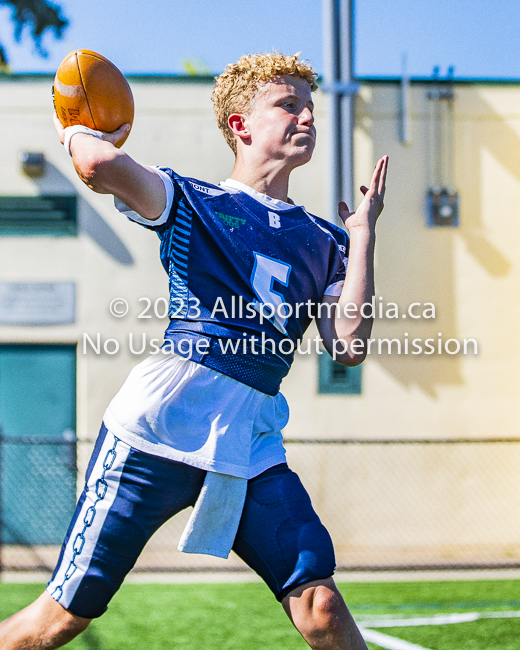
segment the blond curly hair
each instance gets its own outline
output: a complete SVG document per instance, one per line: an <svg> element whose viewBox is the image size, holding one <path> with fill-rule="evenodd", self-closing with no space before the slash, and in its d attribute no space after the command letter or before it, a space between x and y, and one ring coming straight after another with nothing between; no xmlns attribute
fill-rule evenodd
<svg viewBox="0 0 520 650"><path fill-rule="evenodd" d="M236 113L248 114L251 110L256 95L260 86L277 76L284 75L289 75L303 79L308 82L312 91L317 90L316 80L318 75L314 71L308 62L298 60L299 54L289 55L276 52L272 53L244 55L235 63L227 65L224 72L216 78L215 86L212 95L218 125L228 144L236 155L237 150L235 137L228 125L228 119L231 114Z"/></svg>

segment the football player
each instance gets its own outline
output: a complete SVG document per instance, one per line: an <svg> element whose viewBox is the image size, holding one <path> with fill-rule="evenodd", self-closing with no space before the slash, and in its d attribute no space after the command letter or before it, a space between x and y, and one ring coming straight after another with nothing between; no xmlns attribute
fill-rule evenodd
<svg viewBox="0 0 520 650"><path fill-rule="evenodd" d="M154 531L168 519L189 505L196 506L180 548L226 557L231 548L263 578L308 644L315 649L361 650L367 648L334 582L334 553L331 538L316 514L299 479L286 464L281 432L288 419L287 403L278 389L293 360L295 348L314 316L325 348L341 363L355 366L364 360L372 322L360 314L362 304L370 302L374 293L374 251L376 222L383 208L388 157L381 158L356 212L340 202L339 213L349 233L309 213L288 197L290 172L311 160L316 140L312 95L317 86L313 68L296 57L276 53L244 56L217 78L213 98L218 124L236 157L232 175L218 186L179 175L170 168L142 166L114 145L130 127L126 125L110 134L75 126L64 129L55 116L55 128L70 154L79 177L95 192L114 194L118 211L159 235L161 259L170 281L170 320L162 350L136 366L108 408L87 473L86 485L64 543L58 565L44 594L37 601L0 625L0 645L4 650L60 647L86 628L92 618L100 617ZM338 304L338 310L319 307ZM348 304L350 317L343 316Z"/></svg>

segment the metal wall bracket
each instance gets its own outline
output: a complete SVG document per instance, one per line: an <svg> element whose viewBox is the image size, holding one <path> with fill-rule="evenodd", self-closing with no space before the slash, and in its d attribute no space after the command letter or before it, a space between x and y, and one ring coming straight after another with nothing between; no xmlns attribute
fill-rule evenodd
<svg viewBox="0 0 520 650"><path fill-rule="evenodd" d="M430 227L457 227L459 224L459 199L458 194L455 190L447 188L433 188L428 190L426 202L427 214L427 225Z"/></svg>

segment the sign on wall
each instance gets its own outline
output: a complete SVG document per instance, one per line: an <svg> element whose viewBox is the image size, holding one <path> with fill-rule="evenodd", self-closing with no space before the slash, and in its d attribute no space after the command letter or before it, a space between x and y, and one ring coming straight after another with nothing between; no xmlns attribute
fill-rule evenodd
<svg viewBox="0 0 520 650"><path fill-rule="evenodd" d="M75 299L76 287L74 282L0 282L0 324L19 325L45 325L68 324L75 322Z"/></svg>

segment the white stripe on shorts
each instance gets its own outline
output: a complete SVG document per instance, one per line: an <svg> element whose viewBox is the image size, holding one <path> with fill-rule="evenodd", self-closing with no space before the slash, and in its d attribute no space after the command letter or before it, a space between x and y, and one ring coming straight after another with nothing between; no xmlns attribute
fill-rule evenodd
<svg viewBox="0 0 520 650"><path fill-rule="evenodd" d="M66 608L70 606L79 585L89 567L91 559L106 517L116 497L123 469L131 447L117 438L108 431L88 481L88 492L68 541L58 570L54 578L48 585L47 590L53 598Z"/></svg>

